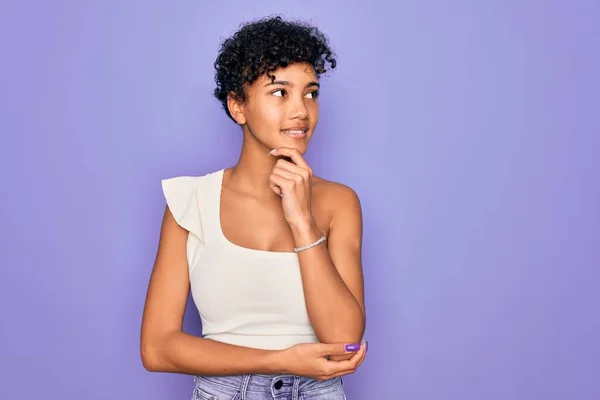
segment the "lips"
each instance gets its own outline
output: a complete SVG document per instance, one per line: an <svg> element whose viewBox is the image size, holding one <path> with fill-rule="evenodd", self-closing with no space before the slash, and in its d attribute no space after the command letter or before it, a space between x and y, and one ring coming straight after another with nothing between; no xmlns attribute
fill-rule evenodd
<svg viewBox="0 0 600 400"><path fill-rule="evenodd" d="M300 135L304 134L308 131L308 127L295 127L291 128L283 129L282 132L291 135Z"/></svg>

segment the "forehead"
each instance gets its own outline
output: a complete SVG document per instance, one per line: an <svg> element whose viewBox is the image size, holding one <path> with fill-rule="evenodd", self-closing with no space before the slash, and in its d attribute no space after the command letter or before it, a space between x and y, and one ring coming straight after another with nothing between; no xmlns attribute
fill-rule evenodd
<svg viewBox="0 0 600 400"><path fill-rule="evenodd" d="M286 66L288 67L280 67L270 74L274 76L276 81L286 81L292 84L304 85L308 82L317 81L317 75L312 65L307 63L297 63ZM257 79L256 84L263 86L271 82L271 78L264 74Z"/></svg>

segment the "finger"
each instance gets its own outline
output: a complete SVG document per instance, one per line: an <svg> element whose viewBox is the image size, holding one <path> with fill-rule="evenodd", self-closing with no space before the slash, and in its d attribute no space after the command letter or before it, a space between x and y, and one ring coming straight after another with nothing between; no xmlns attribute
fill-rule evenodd
<svg viewBox="0 0 600 400"><path fill-rule="evenodd" d="M277 195L282 196L282 193L281 188L272 182L269 183L271 189L277 194Z"/></svg>
<svg viewBox="0 0 600 400"><path fill-rule="evenodd" d="M359 365L351 365L344 362L344 363L336 361L327 361L327 365L324 369L324 374L319 377L326 380L336 377L354 373L357 369Z"/></svg>
<svg viewBox="0 0 600 400"><path fill-rule="evenodd" d="M287 161L283 159L279 159L276 164L276 166L289 171L292 172L296 173L306 178L308 178L312 175L312 171L310 168L308 169L302 167L297 165L292 162Z"/></svg>
<svg viewBox="0 0 600 400"><path fill-rule="evenodd" d="M270 182L270 184L275 184L273 185L278 186L281 191L282 195L293 189L293 185L295 185L295 182L287 179L282 176L275 173L272 173L269 178Z"/></svg>
<svg viewBox="0 0 600 400"><path fill-rule="evenodd" d="M272 190L278 195L281 197L282 197L283 193L282 188L276 181L276 180L271 179L273 178L273 174L271 174L271 176L269 178L269 185Z"/></svg>
<svg viewBox="0 0 600 400"><path fill-rule="evenodd" d="M281 147L274 150L269 154L276 156L285 156L290 157L295 164L299 166L308 170L310 168L298 150L294 148Z"/></svg>
<svg viewBox="0 0 600 400"><path fill-rule="evenodd" d="M330 374L341 373L348 373L348 371L353 371L357 369L360 364L361 355L357 352L353 357L348 360L336 361L329 361L337 363L330 372Z"/></svg>
<svg viewBox="0 0 600 400"><path fill-rule="evenodd" d="M329 367L326 375L321 378L325 380L354 373L362 363L362 360L364 360L364 356L359 359L358 363L354 364L346 362L336 361L328 361L328 363L332 363L333 365Z"/></svg>
<svg viewBox="0 0 600 400"><path fill-rule="evenodd" d="M302 184L305 178L303 176L293 172L277 167L275 167L272 172L275 174L292 181L298 184Z"/></svg>
<svg viewBox="0 0 600 400"><path fill-rule="evenodd" d="M360 358L357 363L357 367L361 365L365 359L367 354L367 345L365 342L364 346L364 350L363 350Z"/></svg>
<svg viewBox="0 0 600 400"><path fill-rule="evenodd" d="M345 355L349 353L356 352L360 349L360 345L356 344L351 344L339 343L329 344L321 343L319 346L319 353L321 356L330 355Z"/></svg>
<svg viewBox="0 0 600 400"><path fill-rule="evenodd" d="M333 363L334 371L330 371L335 374L336 372L354 369L359 365L361 361L364 357L366 344L362 344L359 350L354 353L350 358L346 360L334 361L328 361Z"/></svg>
<svg viewBox="0 0 600 400"><path fill-rule="evenodd" d="M363 340L361 343L361 349L356 353L360 353L360 357L357 361L356 367L357 367L363 362L366 357L368 346L367 348L368 344L367 342Z"/></svg>

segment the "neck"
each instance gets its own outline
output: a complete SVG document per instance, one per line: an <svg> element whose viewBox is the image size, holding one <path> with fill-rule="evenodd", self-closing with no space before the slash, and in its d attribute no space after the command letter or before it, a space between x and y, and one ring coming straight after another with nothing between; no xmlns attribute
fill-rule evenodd
<svg viewBox="0 0 600 400"><path fill-rule="evenodd" d="M229 180L229 184L244 192L253 194L258 197L269 196L274 194L269 185L269 177L277 161L277 157L268 154L272 149L267 148L255 139L248 132L244 132L242 148L237 164L231 170Z"/></svg>

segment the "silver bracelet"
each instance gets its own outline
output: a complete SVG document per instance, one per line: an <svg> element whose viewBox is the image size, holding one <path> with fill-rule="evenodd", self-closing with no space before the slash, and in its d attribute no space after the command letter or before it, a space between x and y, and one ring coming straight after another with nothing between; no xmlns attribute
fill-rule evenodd
<svg viewBox="0 0 600 400"><path fill-rule="evenodd" d="M325 241L327 237L326 236L325 232L323 232L323 236L315 242L305 246L304 247L294 248L294 251L297 253L311 248L316 246Z"/></svg>

